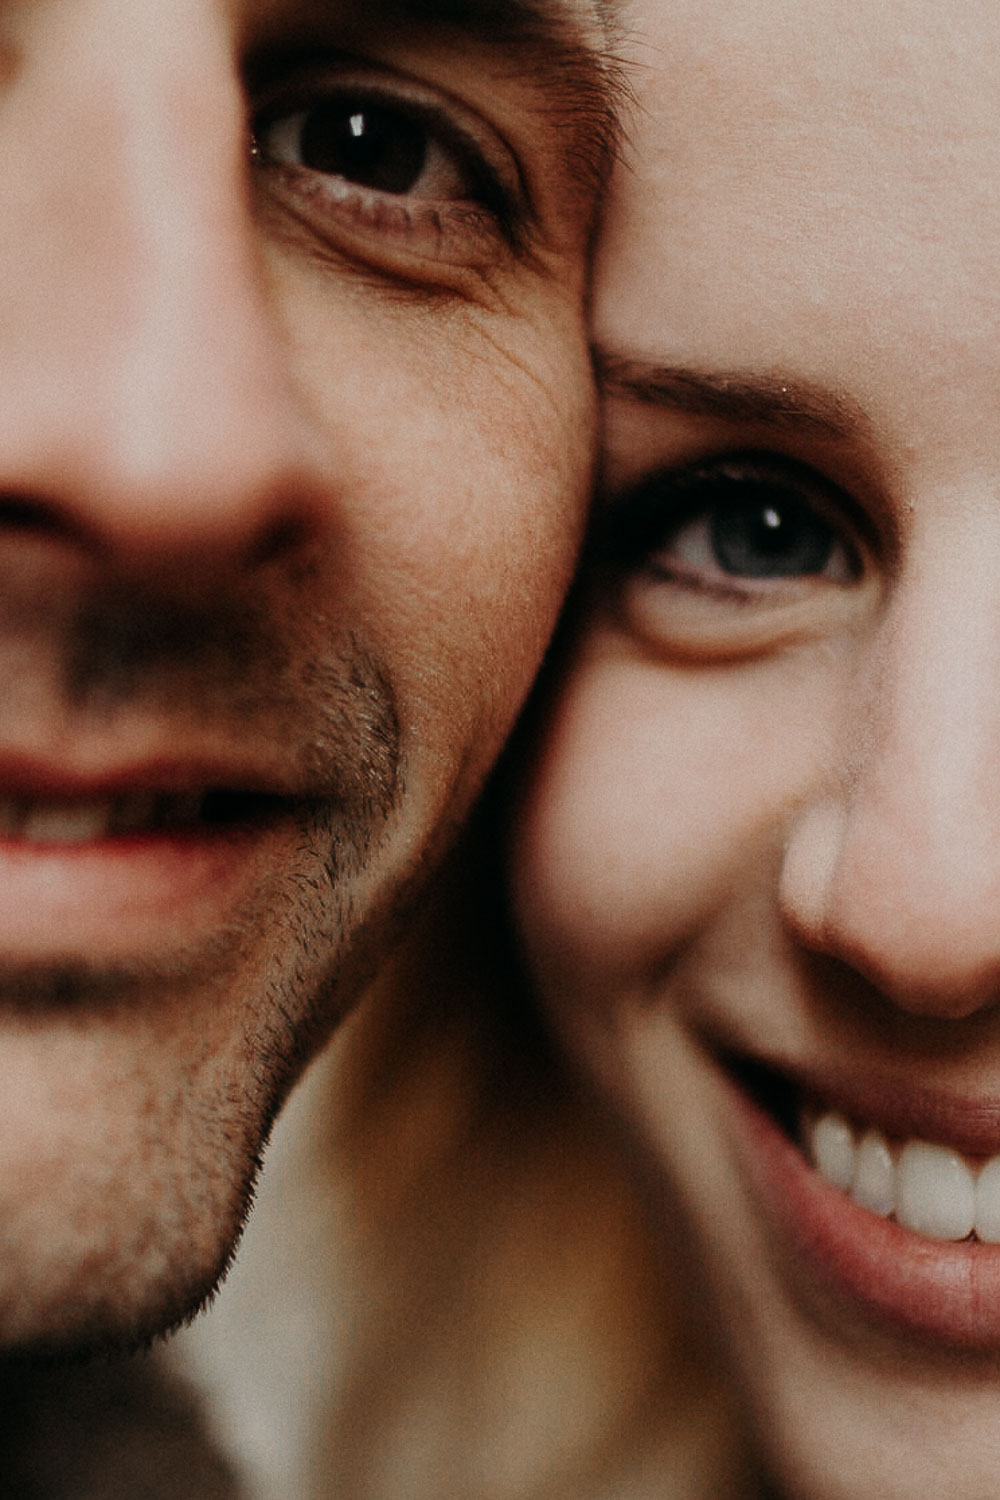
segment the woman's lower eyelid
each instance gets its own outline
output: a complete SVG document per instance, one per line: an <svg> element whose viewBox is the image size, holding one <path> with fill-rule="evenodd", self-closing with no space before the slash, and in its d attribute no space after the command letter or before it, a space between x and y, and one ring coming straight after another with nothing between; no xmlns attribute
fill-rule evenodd
<svg viewBox="0 0 1000 1500"><path fill-rule="evenodd" d="M811 582L808 578L768 579L702 575L652 562L638 580L639 587L655 587L658 583L672 586L704 601L747 608L779 608L786 604L800 604Z"/></svg>

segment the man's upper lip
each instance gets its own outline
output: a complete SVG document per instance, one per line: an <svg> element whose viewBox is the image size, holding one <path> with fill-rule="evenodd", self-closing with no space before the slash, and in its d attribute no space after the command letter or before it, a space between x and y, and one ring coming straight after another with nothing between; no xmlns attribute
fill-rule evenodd
<svg viewBox="0 0 1000 1500"><path fill-rule="evenodd" d="M114 759L47 757L0 753L0 798L75 800L105 799L136 792L176 793L221 789L271 796L292 796L296 792L270 761L242 756L155 754Z"/></svg>
<svg viewBox="0 0 1000 1500"><path fill-rule="evenodd" d="M773 1055L767 1056L726 1046L722 1051L723 1063L743 1060L773 1073L795 1086L802 1100L822 1109L840 1112L860 1126L870 1126L897 1140L917 1139L947 1146L968 1157L986 1157L1000 1154L1000 1093L970 1097L930 1085L917 1075L930 1064L915 1060L912 1071L906 1076L897 1064L882 1066L863 1061L800 1062ZM1000 1085L1000 1051L998 1047L998 1081Z"/></svg>

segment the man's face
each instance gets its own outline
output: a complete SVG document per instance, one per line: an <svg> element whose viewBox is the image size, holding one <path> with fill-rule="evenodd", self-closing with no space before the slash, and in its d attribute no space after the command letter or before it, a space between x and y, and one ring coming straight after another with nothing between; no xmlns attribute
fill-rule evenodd
<svg viewBox="0 0 1000 1500"><path fill-rule="evenodd" d="M670 1247L686 1221L714 1294L691 1305L722 1308L723 1326L789 1494L807 1500L996 1495L1000 1324L1000 9L981 0L827 4L820 0L746 0L724 6L646 1L634 9L639 104L630 162L613 191L594 295L605 378L607 476L595 531L593 580L521 824L515 866L518 907L534 968L556 1024L639 1140Z"/></svg>
<svg viewBox="0 0 1000 1500"><path fill-rule="evenodd" d="M590 467L590 381L582 314L585 254L605 127L588 0L541 6L234 0L32 0L3 7L0 358L7 360L0 425L0 1016L4 1110L0 1141L0 1342L8 1346L137 1337L178 1317L211 1286L235 1238L262 1137L288 1083L359 986L480 785L530 683L570 571Z"/></svg>

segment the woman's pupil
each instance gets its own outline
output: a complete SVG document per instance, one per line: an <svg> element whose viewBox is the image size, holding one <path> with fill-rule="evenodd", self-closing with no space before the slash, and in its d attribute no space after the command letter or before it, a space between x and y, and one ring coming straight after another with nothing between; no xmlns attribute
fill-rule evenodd
<svg viewBox="0 0 1000 1500"><path fill-rule="evenodd" d="M771 496L757 501L728 501L718 504L710 515L710 535L715 558L722 570L734 575L765 577L790 576L823 572L829 562L834 544L834 535L828 523L809 509L793 501L780 501Z"/></svg>
<svg viewBox="0 0 1000 1500"><path fill-rule="evenodd" d="M327 175L339 176L354 184L390 194L402 195L413 190L424 170L427 153L427 133L422 125L393 110L377 106L352 107L339 101L328 101L309 110L304 119L300 143L301 160L304 166Z"/></svg>

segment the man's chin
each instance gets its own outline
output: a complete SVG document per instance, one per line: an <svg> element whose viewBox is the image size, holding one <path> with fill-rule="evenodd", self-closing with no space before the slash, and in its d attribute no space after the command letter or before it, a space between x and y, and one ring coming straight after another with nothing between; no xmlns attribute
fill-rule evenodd
<svg viewBox="0 0 1000 1500"><path fill-rule="evenodd" d="M302 843L300 869L276 871L233 919L163 953L109 957L104 948L89 956L54 932L46 959L0 951L0 1041L4 1106L0 1121L0 1354L40 1354L132 1348L190 1318L211 1294L227 1268L246 1218L262 1149L277 1111L302 1067L358 994L376 957L384 954L413 895L405 855L394 848L395 868L374 847L367 865L345 871L318 837Z"/></svg>
<svg viewBox="0 0 1000 1500"><path fill-rule="evenodd" d="M207 1005L200 1035L188 1008L179 1004L171 1026L161 1010L109 1009L101 1016L91 1004L74 1013L62 991L62 1006L0 1011L0 1055L4 1060L4 1109L0 1127L0 1353L49 1354L132 1348L189 1317L210 1295L226 1268L249 1207L259 1151L287 1081L248 1061L242 1030L226 1031Z"/></svg>
<svg viewBox="0 0 1000 1500"><path fill-rule="evenodd" d="M30 1198L14 1201L4 1193L0 1206L0 1357L75 1357L96 1353L131 1352L185 1322L208 1301L226 1270L241 1229L251 1185L247 1180L237 1201L203 1204L197 1225L192 1201L176 1202L166 1213L155 1188L142 1203L131 1182L103 1182L81 1195L88 1162L72 1167L76 1178L53 1204ZM53 1219L60 1206L67 1215L67 1225L56 1228Z"/></svg>
<svg viewBox="0 0 1000 1500"><path fill-rule="evenodd" d="M0 1317L0 1363L18 1360L59 1364L112 1356L129 1356L150 1348L156 1340L183 1327L208 1304L224 1272L225 1266L200 1289L185 1282L163 1290L158 1299L148 1295L130 1304L125 1296L101 1295L99 1287L78 1296L68 1289L45 1288L36 1300L30 1288L8 1324L6 1316L7 1288L0 1288L5 1305Z"/></svg>

